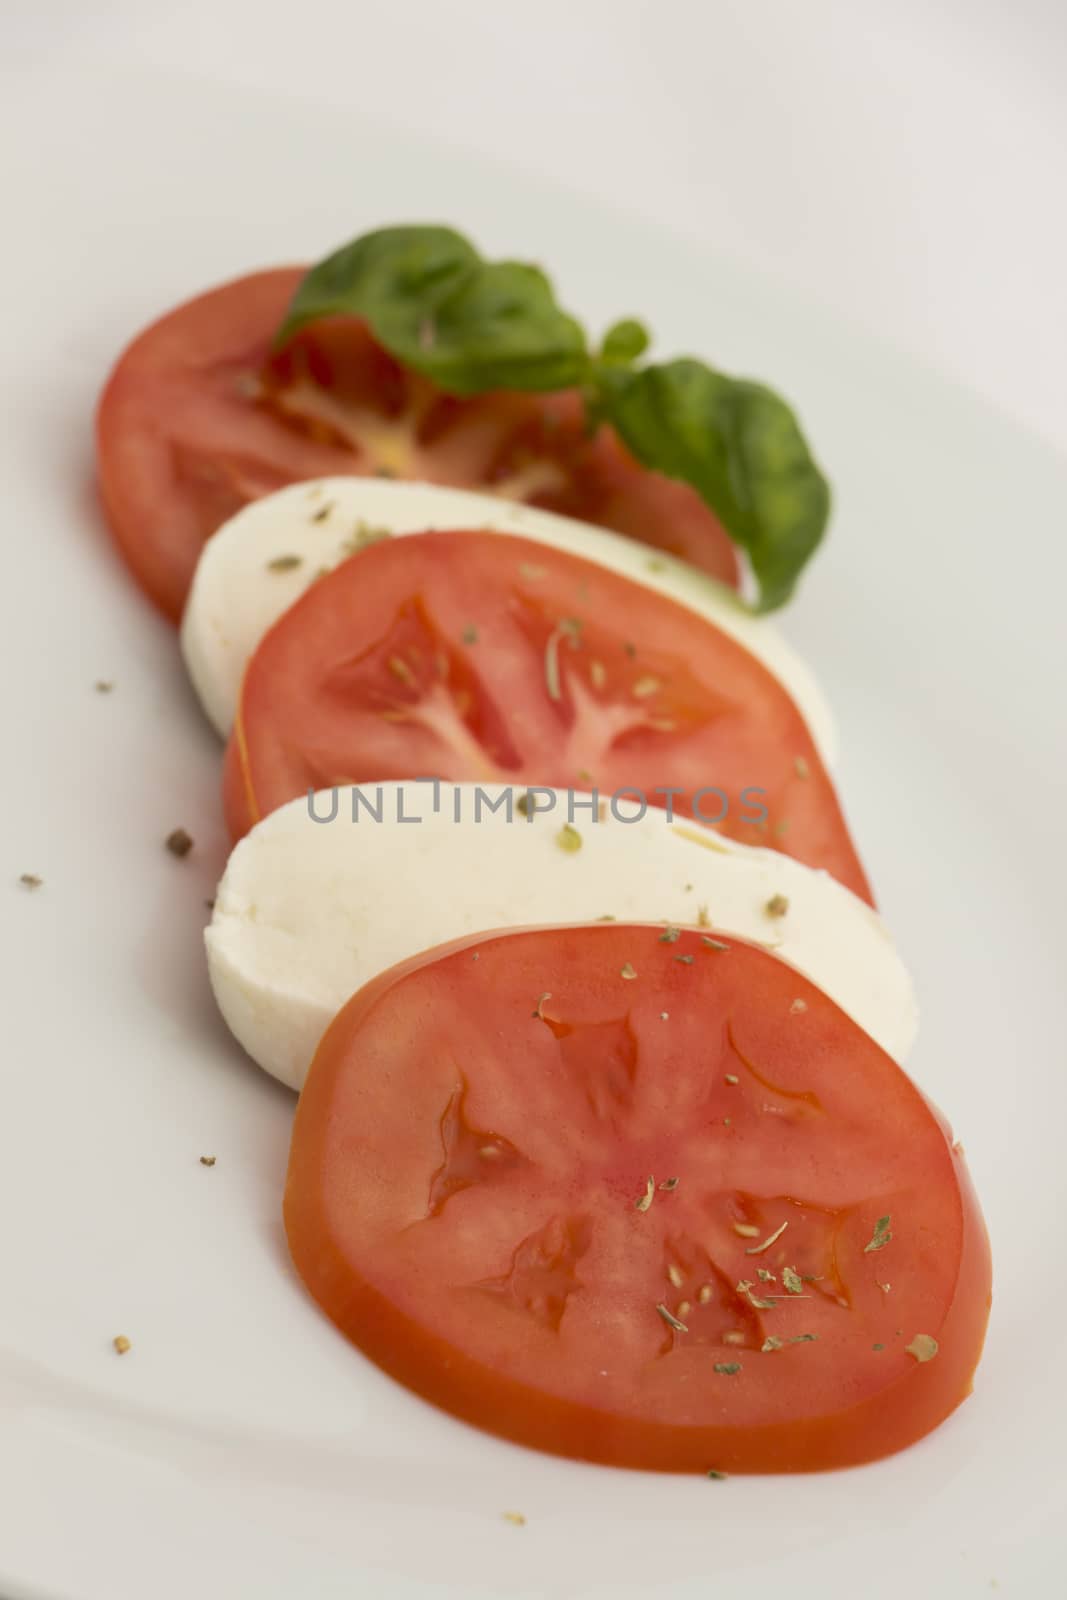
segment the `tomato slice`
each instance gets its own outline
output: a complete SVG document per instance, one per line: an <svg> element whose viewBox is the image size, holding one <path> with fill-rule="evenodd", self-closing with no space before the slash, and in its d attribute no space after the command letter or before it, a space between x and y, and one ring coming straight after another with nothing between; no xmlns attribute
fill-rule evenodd
<svg viewBox="0 0 1067 1600"><path fill-rule="evenodd" d="M332 474L385 475L477 488L597 523L684 558L732 586L738 583L737 553L718 521L693 489L639 466L608 427L588 436L577 392L538 395L498 392L461 400L404 371L355 320L332 319L303 332L281 356L272 357L269 344L306 269L295 266L252 274L187 301L142 332L121 356L103 392L98 413L98 471L103 501L117 543L137 579L165 613L178 620L203 541L249 500L296 481Z"/></svg>
<svg viewBox="0 0 1067 1600"><path fill-rule="evenodd" d="M608 798L627 788L643 790L651 806L667 804L657 786L672 786L674 811L711 823L742 843L768 845L831 873L868 901L872 897L834 791L802 717L778 680L738 643L678 603L589 561L521 538L480 531L413 535L368 546L311 586L265 636L249 664L227 755L225 793L228 824L237 839L263 815L312 788L419 777L595 789Z"/></svg>
<svg viewBox="0 0 1067 1600"><path fill-rule="evenodd" d="M767 952L735 942L726 950L692 930L667 939L661 927L609 925L498 932L430 951L374 980L345 1005L321 1042L297 1109L285 1195L285 1223L296 1269L328 1315L372 1360L432 1402L487 1430L547 1451L613 1465L661 1470L804 1471L852 1465L892 1453L929 1432L969 1394L988 1319L991 1274L987 1237L961 1154L944 1122L890 1058L814 986Z"/></svg>

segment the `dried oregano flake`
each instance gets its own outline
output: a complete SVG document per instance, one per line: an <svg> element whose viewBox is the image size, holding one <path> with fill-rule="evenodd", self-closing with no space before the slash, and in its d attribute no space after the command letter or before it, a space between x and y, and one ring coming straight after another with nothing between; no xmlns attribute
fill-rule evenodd
<svg viewBox="0 0 1067 1600"><path fill-rule="evenodd" d="M891 1230L891 1218L888 1214L877 1219L871 1239L864 1248L864 1253L880 1252L894 1237Z"/></svg>
<svg viewBox="0 0 1067 1600"><path fill-rule="evenodd" d="M788 1219L759 1245L747 1248L745 1254L754 1255L762 1253L768 1249L778 1240L788 1227Z"/></svg>
<svg viewBox="0 0 1067 1600"><path fill-rule="evenodd" d="M656 1310L663 1320L672 1330L685 1333L689 1331L687 1325L674 1316L662 1302L656 1305Z"/></svg>

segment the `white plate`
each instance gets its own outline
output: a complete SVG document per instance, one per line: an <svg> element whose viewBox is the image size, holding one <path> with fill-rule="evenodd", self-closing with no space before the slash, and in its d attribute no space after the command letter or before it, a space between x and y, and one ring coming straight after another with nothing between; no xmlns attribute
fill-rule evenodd
<svg viewBox="0 0 1067 1600"><path fill-rule="evenodd" d="M6 1599L114 1600L366 1596L378 1600L640 1596L864 1596L1045 1594L1063 1500L1063 1062L1062 643L1067 472L1053 454L931 376L717 262L569 196L312 107L156 73L91 82L55 70L6 94L0 159L8 214L21 219L3 257L4 395L13 403L0 440L6 526L3 704L8 755L2 905L7 998L0 1174L3 1238L0 1350L0 1580ZM278 1214L292 1099L243 1060L212 1010L200 949L204 904L224 859L216 745L180 675L175 636L134 592L105 536L91 490L90 412L117 349L143 321L189 292L256 265L310 256L386 218L454 219L494 250L544 256L573 306L599 323L633 309L651 317L664 350L685 346L770 379L795 398L838 487L835 530L786 626L823 674L841 724L847 806L884 906L919 981L925 1024L913 1067L963 1135L993 1236L997 1300L975 1395L934 1437L893 1460L846 1475L717 1483L588 1469L511 1448L441 1416L369 1367L309 1305L287 1262ZM179 863L160 842L178 824L195 834L195 854ZM14 883L23 870L45 877L35 894ZM122 1332L134 1346L119 1360L110 1341Z"/></svg>

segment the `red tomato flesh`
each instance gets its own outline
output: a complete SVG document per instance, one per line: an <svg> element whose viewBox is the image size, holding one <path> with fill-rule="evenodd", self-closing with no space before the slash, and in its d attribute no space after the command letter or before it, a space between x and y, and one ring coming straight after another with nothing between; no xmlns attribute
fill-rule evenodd
<svg viewBox="0 0 1067 1600"><path fill-rule="evenodd" d="M605 797L629 786L644 790L650 805L666 805L657 786L675 787L674 810L710 823L722 816L721 832L744 843L770 846L831 873L868 901L871 893L829 778L800 713L776 678L740 645L692 611L605 568L525 539L482 532L438 532L381 541L359 552L310 587L265 636L247 668L226 764L225 801L230 830L237 839L263 815L312 788L416 777L597 789ZM755 788L763 796L746 802L742 792Z"/></svg>
<svg viewBox="0 0 1067 1600"><path fill-rule="evenodd" d="M889 1057L821 992L767 952L738 943L714 950L694 931L665 942L662 928L615 925L508 931L432 950L375 979L345 1005L321 1041L296 1112L284 1206L292 1258L311 1293L341 1330L387 1372L458 1417L528 1446L611 1465L669 1471L801 1472L846 1466L886 1456L930 1432L968 1395L985 1334L991 1278L987 1236L959 1149L942 1119Z"/></svg>
<svg viewBox="0 0 1067 1600"><path fill-rule="evenodd" d="M681 557L733 586L740 570L734 547L714 515L691 488L640 466L607 427L587 435L580 398L574 390L542 395L496 392L468 399L452 398L399 366L354 319L331 319L302 332L279 357L269 347L306 268L295 267L259 272L207 292L174 309L139 335L118 360L101 397L97 420L98 470L103 502L117 543L138 581L166 614L178 620L204 540L246 503L289 483L332 474L385 475L480 489L596 523Z"/></svg>

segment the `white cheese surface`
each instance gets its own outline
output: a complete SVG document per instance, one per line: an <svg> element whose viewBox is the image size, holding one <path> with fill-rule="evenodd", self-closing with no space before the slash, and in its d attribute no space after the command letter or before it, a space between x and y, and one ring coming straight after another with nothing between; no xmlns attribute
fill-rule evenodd
<svg viewBox="0 0 1067 1600"><path fill-rule="evenodd" d="M378 973L428 948L467 934L507 927L599 919L696 924L706 916L711 933L762 942L814 982L898 1061L905 1059L917 1030L917 1010L910 979L878 914L835 880L773 851L743 847L690 823L669 823L664 812L651 811L640 821L592 821L586 809L573 814L581 848L566 851L558 837L568 819L566 794L558 791L553 811L538 809L532 820L476 805L477 785L442 785L436 815L432 785L417 782L365 785L361 791L376 808L380 791L381 823L362 806L353 822L350 789L327 791L315 799L315 814L328 818L337 795L335 820L313 821L306 797L291 802L261 821L231 854L205 937L211 981L222 1015L243 1047L268 1073L299 1089L320 1036L348 996ZM774 896L784 896L789 908L777 917L766 910ZM495 801L507 791L491 785L480 792ZM420 822L398 822L398 805Z"/></svg>

